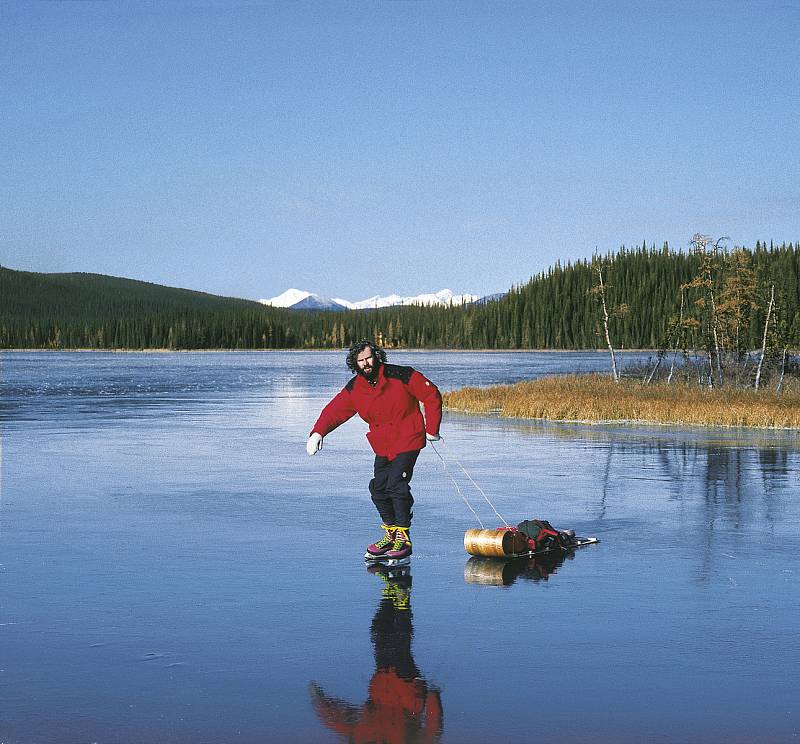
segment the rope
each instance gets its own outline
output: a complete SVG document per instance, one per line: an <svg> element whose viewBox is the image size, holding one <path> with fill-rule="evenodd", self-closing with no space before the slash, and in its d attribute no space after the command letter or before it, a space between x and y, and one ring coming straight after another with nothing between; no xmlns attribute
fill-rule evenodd
<svg viewBox="0 0 800 744"><path fill-rule="evenodd" d="M486 494L469 474L459 460L452 454L448 453L460 468L464 474L481 494L486 502L487 502L494 512L497 517L501 520L506 527L511 527L498 511L492 502Z"/></svg>
<svg viewBox="0 0 800 744"><path fill-rule="evenodd" d="M441 461L446 473L453 483L457 491L464 502L476 518L482 529L486 529L484 525L477 513L463 493L457 482L450 472L447 463L434 445L432 441L427 442L433 449Z"/></svg>
<svg viewBox="0 0 800 744"><path fill-rule="evenodd" d="M490 498L486 495L481 487L476 483L463 465L459 461L455 455L448 453L448 456L453 458L453 460L467 477L472 485L476 487L488 505L492 507L492 510L506 527L511 527L511 525L504 519L502 514L496 509ZM438 455L440 460L444 463L444 458L440 455L438 450L434 447L433 450ZM448 469L447 474L450 475L450 479L455 483L455 480ZM478 523L479 521L482 528L484 523L478 517ZM470 509L477 518L475 511L470 505ZM447 470L447 463L445 463L445 470ZM429 442L432 447L434 442ZM458 488L458 484L456 484L456 488ZM459 493L461 493L461 489L459 489Z"/></svg>

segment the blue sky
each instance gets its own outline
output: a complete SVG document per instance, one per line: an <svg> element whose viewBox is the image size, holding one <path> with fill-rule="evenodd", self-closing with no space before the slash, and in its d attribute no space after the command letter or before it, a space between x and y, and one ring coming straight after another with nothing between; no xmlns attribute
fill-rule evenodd
<svg viewBox="0 0 800 744"><path fill-rule="evenodd" d="M0 264L24 270L98 272L243 297L270 297L292 286L350 299L392 292L412 294L446 288L483 294L507 289L559 260L573 260L644 241L683 247L697 230L751 246L757 239L800 240L800 54L800 2L729 2L563 2L75 3L0 2Z"/></svg>

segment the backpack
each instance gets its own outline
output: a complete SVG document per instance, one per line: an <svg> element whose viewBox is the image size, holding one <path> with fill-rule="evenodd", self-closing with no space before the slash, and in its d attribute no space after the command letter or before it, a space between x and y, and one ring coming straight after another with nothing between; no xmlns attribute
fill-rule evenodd
<svg viewBox="0 0 800 744"><path fill-rule="evenodd" d="M534 520L525 520L517 526L517 530L525 536L532 552L556 550L565 550L569 544L569 538L565 535L554 528L548 521L544 520L532 519Z"/></svg>

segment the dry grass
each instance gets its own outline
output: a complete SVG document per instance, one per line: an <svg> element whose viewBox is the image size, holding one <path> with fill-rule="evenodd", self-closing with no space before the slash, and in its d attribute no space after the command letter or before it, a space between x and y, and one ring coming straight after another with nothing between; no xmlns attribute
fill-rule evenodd
<svg viewBox="0 0 800 744"><path fill-rule="evenodd" d="M676 384L654 383L646 387L637 381L624 379L617 385L609 377L598 375L571 375L485 388L465 388L444 394L445 405L449 410L478 414L495 414L511 418L533 418L566 421L626 421L698 426L719 426L785 428L800 428L800 381L787 378L782 395L777 395L771 390L710 389Z"/></svg>

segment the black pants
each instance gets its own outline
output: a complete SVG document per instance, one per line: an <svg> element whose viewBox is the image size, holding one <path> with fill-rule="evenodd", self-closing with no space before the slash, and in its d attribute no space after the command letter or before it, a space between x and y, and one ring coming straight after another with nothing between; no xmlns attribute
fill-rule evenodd
<svg viewBox="0 0 800 744"><path fill-rule="evenodd" d="M400 610L395 607L390 599L383 598L380 603L373 620L371 628L371 635L376 671L390 669L395 670L398 676L405 680L418 679L422 682L422 675L413 658L412 651L413 626L411 609ZM409 592L411 577L407 576L397 581L405 590Z"/></svg>
<svg viewBox="0 0 800 744"><path fill-rule="evenodd" d="M413 469L420 450L414 450L400 453L392 460L382 456L376 456L374 464L374 476L369 485L371 496L384 524L410 527L412 516L411 508L414 503L409 484L413 474Z"/></svg>

